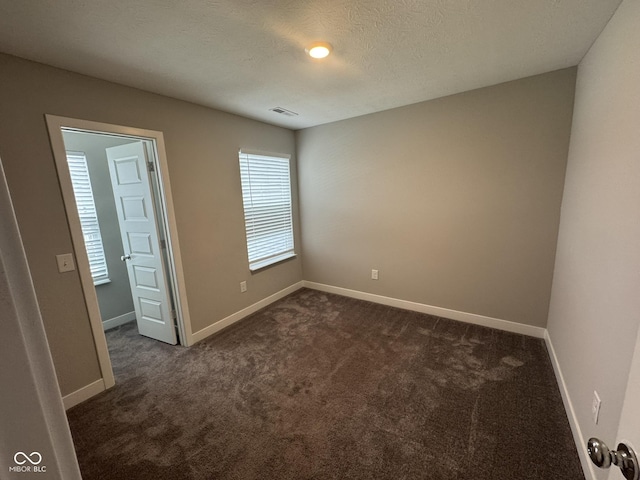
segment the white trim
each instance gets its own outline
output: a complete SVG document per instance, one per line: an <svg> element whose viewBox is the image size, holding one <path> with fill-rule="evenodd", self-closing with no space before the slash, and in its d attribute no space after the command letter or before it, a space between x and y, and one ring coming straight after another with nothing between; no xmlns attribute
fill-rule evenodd
<svg viewBox="0 0 640 480"><path fill-rule="evenodd" d="M194 333L193 338L196 343L248 316L296 291L303 287L304 282L300 281L253 304L205 328Z"/></svg>
<svg viewBox="0 0 640 480"><path fill-rule="evenodd" d="M307 281L303 281L303 286L308 288L358 299L385 305L442 317L510 332L522 334L538 338L544 338L546 328L532 326L495 318L428 305L374 294Z"/></svg>
<svg viewBox="0 0 640 480"><path fill-rule="evenodd" d="M106 390L104 379L100 379L63 397L63 403L66 411L67 410L96 395Z"/></svg>
<svg viewBox="0 0 640 480"><path fill-rule="evenodd" d="M586 451L584 438L567 388L551 338L547 330L544 337L547 348L557 381L569 422L572 433L585 478L588 480L596 480L596 475L593 464L590 460Z"/></svg>
<svg viewBox="0 0 640 480"><path fill-rule="evenodd" d="M135 311L132 311L116 317L103 321L103 330L105 331L119 326L130 322L136 320Z"/></svg>
<svg viewBox="0 0 640 480"><path fill-rule="evenodd" d="M102 325L95 288L91 274L75 200L68 168L66 161L66 152L61 128L73 122L61 117L46 115L46 120L62 193L68 220L76 261L94 340L102 377L107 388L115 385L115 381Z"/></svg>

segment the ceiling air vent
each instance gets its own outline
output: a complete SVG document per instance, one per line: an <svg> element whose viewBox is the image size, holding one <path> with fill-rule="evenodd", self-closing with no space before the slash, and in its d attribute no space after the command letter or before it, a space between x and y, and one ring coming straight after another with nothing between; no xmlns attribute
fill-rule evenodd
<svg viewBox="0 0 640 480"><path fill-rule="evenodd" d="M296 116L299 114L298 113L285 109L281 107L275 107L270 109L270 111L287 116Z"/></svg>

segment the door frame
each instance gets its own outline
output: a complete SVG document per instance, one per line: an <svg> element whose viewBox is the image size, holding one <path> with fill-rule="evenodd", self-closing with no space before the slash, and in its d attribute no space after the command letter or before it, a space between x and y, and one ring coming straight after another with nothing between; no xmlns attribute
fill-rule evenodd
<svg viewBox="0 0 640 480"><path fill-rule="evenodd" d="M168 167L163 132L46 114L45 117L71 235L74 252L103 380L106 389L116 385L99 308L96 291L91 274L67 162L62 129L66 129L89 133L131 137L150 141L155 147L155 153L158 166L155 173L157 177L160 194L159 201L162 211L156 213L163 224L166 234L168 265L168 279L171 283L175 300L177 323L181 344L190 347L194 342L185 287L184 275L170 184Z"/></svg>

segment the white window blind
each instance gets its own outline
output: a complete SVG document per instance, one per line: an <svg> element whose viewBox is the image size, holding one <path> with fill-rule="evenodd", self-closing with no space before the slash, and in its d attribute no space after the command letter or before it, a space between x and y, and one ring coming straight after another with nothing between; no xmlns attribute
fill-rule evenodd
<svg viewBox="0 0 640 480"><path fill-rule="evenodd" d="M106 261L93 193L85 154L81 152L67 152L67 159L75 198L92 276L94 284L105 283L109 281Z"/></svg>
<svg viewBox="0 0 640 480"><path fill-rule="evenodd" d="M291 194L290 169L289 158L255 154L241 151L239 155L249 266L252 271L259 269L291 257L295 256L294 245Z"/></svg>

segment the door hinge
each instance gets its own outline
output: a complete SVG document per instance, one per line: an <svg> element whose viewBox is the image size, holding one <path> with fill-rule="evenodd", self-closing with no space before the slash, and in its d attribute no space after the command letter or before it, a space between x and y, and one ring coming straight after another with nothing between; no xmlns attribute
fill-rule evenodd
<svg viewBox="0 0 640 480"><path fill-rule="evenodd" d="M173 320L177 320L177 313L175 309L172 309L171 312L171 317Z"/></svg>
<svg viewBox="0 0 640 480"><path fill-rule="evenodd" d="M155 172L155 166L153 162L147 162L148 170L150 172Z"/></svg>
<svg viewBox="0 0 640 480"><path fill-rule="evenodd" d="M160 241L160 246L162 249L166 249L167 247L166 240L162 239Z"/></svg>

